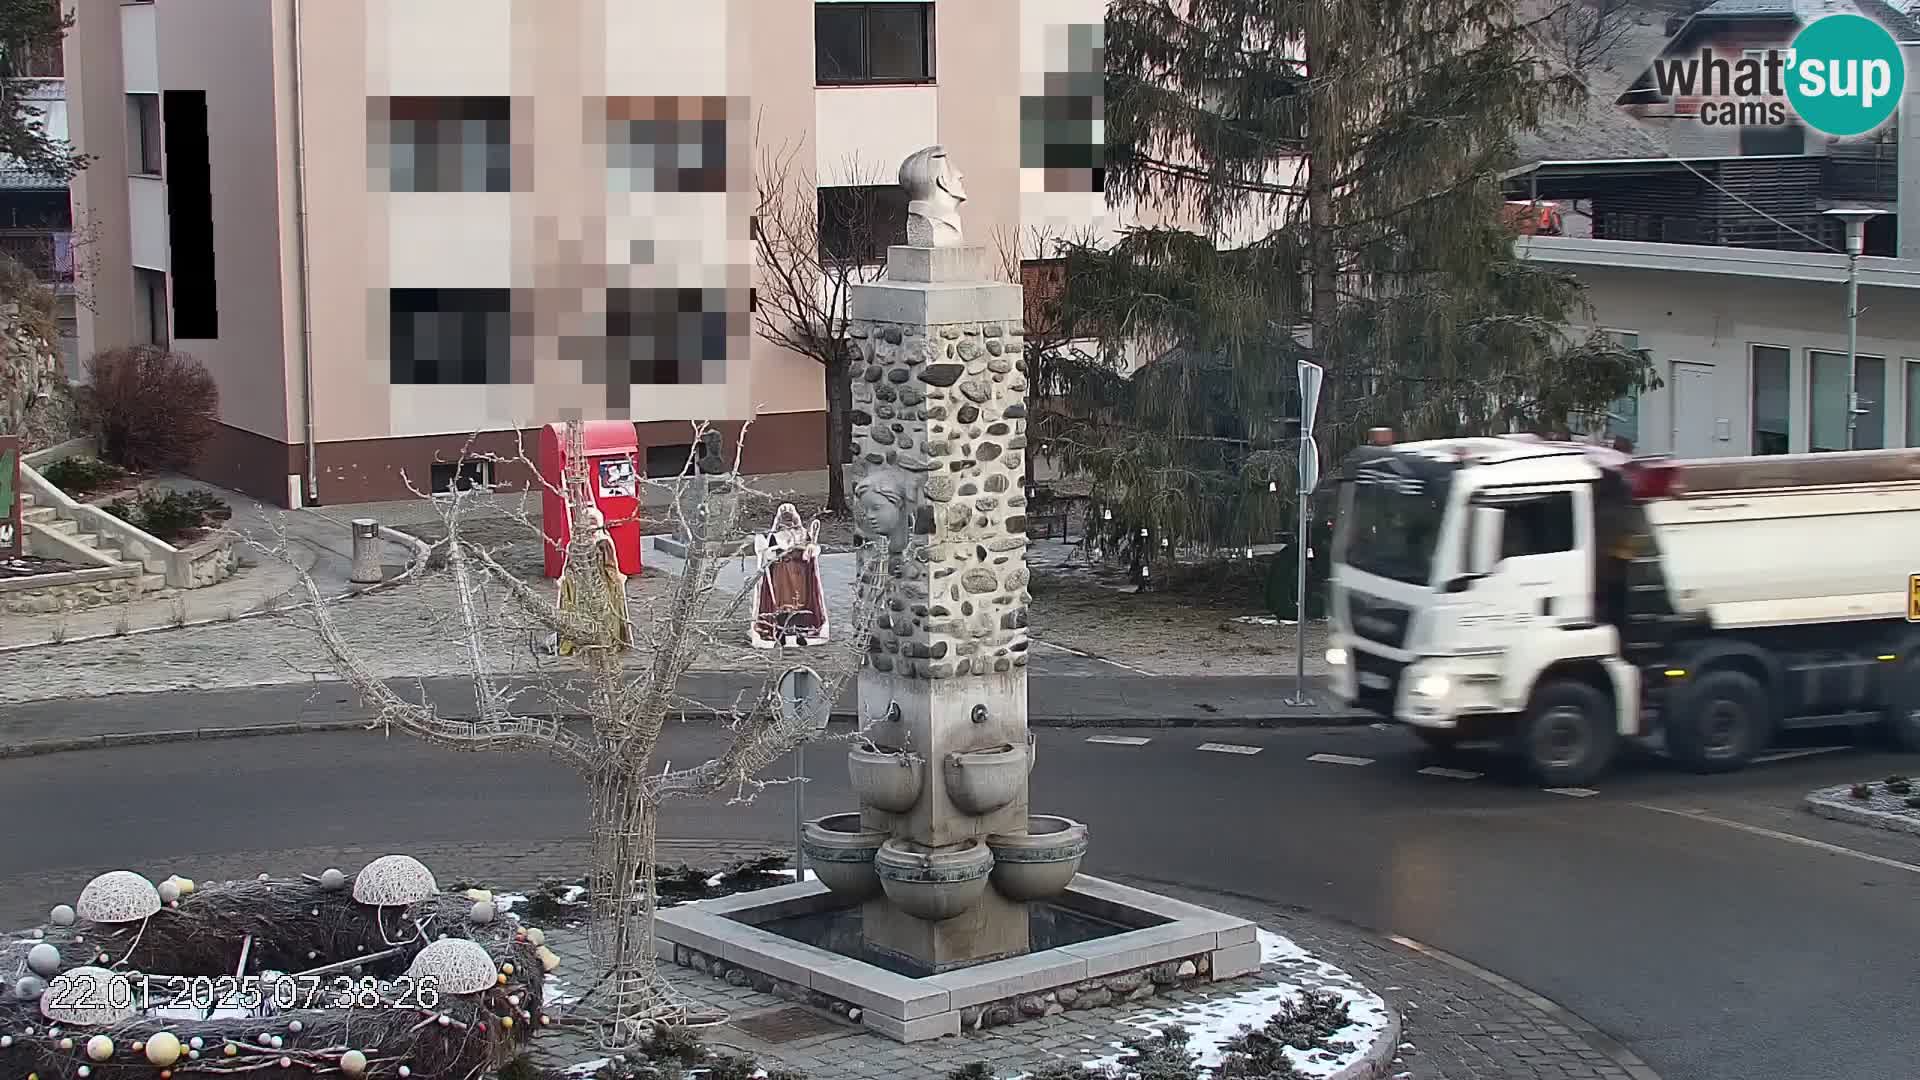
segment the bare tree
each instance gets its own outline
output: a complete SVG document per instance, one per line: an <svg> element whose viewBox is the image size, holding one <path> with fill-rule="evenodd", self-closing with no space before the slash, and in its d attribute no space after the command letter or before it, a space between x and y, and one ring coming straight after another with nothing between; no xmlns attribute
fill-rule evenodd
<svg viewBox="0 0 1920 1080"><path fill-rule="evenodd" d="M1632 33L1642 6L1639 0L1559 0L1538 23L1540 43L1575 74L1585 77L1594 69L1610 67L1617 54Z"/></svg>
<svg viewBox="0 0 1920 1080"><path fill-rule="evenodd" d="M818 732L867 648L884 560L865 560L849 623L831 645L809 647L800 658L819 675L815 696L796 705L781 698L780 682L792 652L743 648L750 591L760 587L754 576L731 598L718 585L718 573L738 546L738 449L731 474L693 476L693 462L677 481L634 480L672 493L672 509L690 536L684 571L653 609L637 619L590 500L580 424L573 422L567 431L570 450L563 486L571 524L558 604L550 591L521 580L486 547L464 538L470 507L491 496L480 488L431 497L446 529L433 561L443 563L461 614L456 632L476 698L471 720L442 716L430 702L408 700L378 677L346 635L309 574L300 574L329 666L379 712L376 724L462 751L541 751L575 768L589 787L591 810L591 945L601 979L582 1001L593 1001L608 1046L627 1045L648 1025L685 1023L692 1006L675 994L658 969L654 940L656 824L660 807L669 800L727 796L737 803L787 779L763 779L763 770ZM714 712L731 738L720 755L696 764L654 760L666 721L689 712ZM757 694L731 703L689 702L676 689L696 660L716 649L731 652L733 669L759 678ZM502 609L524 620L518 627L558 644L535 678L506 677L488 646ZM533 519L522 508L508 513L540 536ZM544 709L525 708L519 698L530 693L547 701ZM696 504L682 498L696 483L703 494ZM268 552L286 558L285 538ZM706 425L696 425L694 446L701 445ZM585 725L570 724L564 716L585 716Z"/></svg>
<svg viewBox="0 0 1920 1080"><path fill-rule="evenodd" d="M852 363L858 353L849 336L848 306L854 286L882 278L887 244L904 242L904 203L896 209L881 196L882 183L855 161L847 163L847 184L823 189L798 159L799 148L791 143L761 150L756 176L757 206L752 233L760 277L755 316L756 333L764 340L821 364L826 408L829 473L828 510L839 515L848 511L842 466L851 459Z"/></svg>

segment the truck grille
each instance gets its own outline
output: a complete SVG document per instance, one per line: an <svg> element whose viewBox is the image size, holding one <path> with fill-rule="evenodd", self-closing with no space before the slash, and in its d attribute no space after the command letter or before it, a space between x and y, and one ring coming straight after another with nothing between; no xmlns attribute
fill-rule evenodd
<svg viewBox="0 0 1920 1080"><path fill-rule="evenodd" d="M1356 682L1355 705L1362 709L1389 718L1393 717L1399 684L1406 664L1361 650L1350 650L1350 659L1354 665Z"/></svg>
<svg viewBox="0 0 1920 1080"><path fill-rule="evenodd" d="M1353 633L1360 637L1395 649L1404 648L1411 614L1410 608L1359 592L1349 591L1346 596L1348 609L1348 623Z"/></svg>

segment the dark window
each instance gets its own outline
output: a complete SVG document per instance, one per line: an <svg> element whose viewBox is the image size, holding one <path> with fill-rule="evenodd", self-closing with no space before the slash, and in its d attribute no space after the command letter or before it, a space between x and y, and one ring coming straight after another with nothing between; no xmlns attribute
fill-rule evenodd
<svg viewBox="0 0 1920 1080"><path fill-rule="evenodd" d="M389 134L390 191L398 192L511 192L511 99L506 97L397 97L383 100Z"/></svg>
<svg viewBox="0 0 1920 1080"><path fill-rule="evenodd" d="M211 187L208 105L205 91L168 91L162 98L166 166L171 288L173 307L173 335L179 339L213 339L219 336Z"/></svg>
<svg viewBox="0 0 1920 1080"><path fill-rule="evenodd" d="M724 290L656 288L609 289L608 295L607 333L609 358L608 385L610 395L624 395L624 388L632 384L698 384L724 381L724 364L727 354L730 314L726 309ZM625 401L609 401L617 407L625 407Z"/></svg>
<svg viewBox="0 0 1920 1080"><path fill-rule="evenodd" d="M1782 347L1754 344L1751 348L1752 391L1752 453L1756 455L1773 455L1789 453L1791 395L1790 350Z"/></svg>
<svg viewBox="0 0 1920 1080"><path fill-rule="evenodd" d="M167 284L164 272L143 268L135 268L136 331L141 335L141 343L165 348L169 346Z"/></svg>
<svg viewBox="0 0 1920 1080"><path fill-rule="evenodd" d="M1848 449L1849 370L1847 354L1841 352L1808 350L1809 402L1809 451L1828 452ZM1886 426L1885 391L1887 383L1885 359L1880 357L1856 355L1853 390L1858 395L1861 412L1856 416L1853 449L1883 449Z"/></svg>
<svg viewBox="0 0 1920 1080"><path fill-rule="evenodd" d="M907 196L898 185L821 187L818 191L818 227L822 262L852 261L868 265L884 261L888 246L906 244Z"/></svg>
<svg viewBox="0 0 1920 1080"><path fill-rule="evenodd" d="M1742 156L1757 155L1800 155L1806 152L1805 129L1798 125L1789 123L1775 126L1746 127L1740 128L1739 143L1739 152Z"/></svg>
<svg viewBox="0 0 1920 1080"><path fill-rule="evenodd" d="M645 452L645 469L647 478L660 479L676 477L688 470L693 449L691 444L649 445Z"/></svg>
<svg viewBox="0 0 1920 1080"><path fill-rule="evenodd" d="M436 461L431 464L431 489L433 493L443 494L483 487L492 487L494 480L494 461L482 458L452 462Z"/></svg>
<svg viewBox="0 0 1920 1080"><path fill-rule="evenodd" d="M128 107L129 171L135 174L157 176L162 173L162 141L159 94L127 94Z"/></svg>
<svg viewBox="0 0 1920 1080"><path fill-rule="evenodd" d="M616 190L640 192L720 193L727 191L727 99L722 97L613 98L608 101L608 153L610 180Z"/></svg>
<svg viewBox="0 0 1920 1080"><path fill-rule="evenodd" d="M874 3L816 2L816 78L819 85L931 82L934 76L933 55L933 5L929 3Z"/></svg>
<svg viewBox="0 0 1920 1080"><path fill-rule="evenodd" d="M1500 503L1503 513L1502 559L1574 550L1574 515L1572 494L1560 492L1542 496Z"/></svg>
<svg viewBox="0 0 1920 1080"><path fill-rule="evenodd" d="M474 384L501 385L511 383L512 301L510 289L396 289L390 291L390 377L392 384Z"/></svg>

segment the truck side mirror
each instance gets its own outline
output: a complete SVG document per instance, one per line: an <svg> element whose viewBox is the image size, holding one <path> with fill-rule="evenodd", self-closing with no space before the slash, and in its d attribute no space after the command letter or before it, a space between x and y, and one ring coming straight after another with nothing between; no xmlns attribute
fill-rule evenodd
<svg viewBox="0 0 1920 1080"><path fill-rule="evenodd" d="M1471 506L1464 569L1467 575L1480 578L1492 572L1499 562L1504 532L1504 511L1497 507L1483 506Z"/></svg>

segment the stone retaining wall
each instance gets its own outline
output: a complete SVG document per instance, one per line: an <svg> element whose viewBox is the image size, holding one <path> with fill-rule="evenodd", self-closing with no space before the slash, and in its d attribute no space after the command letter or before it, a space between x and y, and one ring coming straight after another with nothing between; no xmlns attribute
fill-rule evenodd
<svg viewBox="0 0 1920 1080"><path fill-rule="evenodd" d="M219 583L233 576L238 569L239 556L231 538L222 537L191 546L185 552L189 559L190 575L189 588L201 588Z"/></svg>
<svg viewBox="0 0 1920 1080"><path fill-rule="evenodd" d="M45 575L38 578L23 578L0 582L0 613L39 614L79 610L123 603L142 598L171 595L172 591L142 592L142 574L136 570L129 572L104 569L98 572L90 571Z"/></svg>

